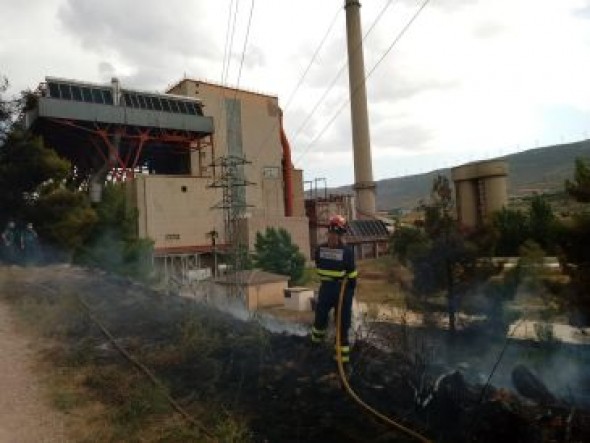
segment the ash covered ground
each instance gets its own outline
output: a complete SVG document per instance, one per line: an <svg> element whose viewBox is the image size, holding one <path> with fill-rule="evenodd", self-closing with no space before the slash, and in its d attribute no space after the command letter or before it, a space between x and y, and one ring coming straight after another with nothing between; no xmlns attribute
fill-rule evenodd
<svg viewBox="0 0 590 443"><path fill-rule="evenodd" d="M127 280L91 270L65 266L38 268L1 267L0 290L3 298L16 304L35 303L41 306L70 306L69 311L54 316L62 332L56 336L55 344L71 354L82 354L96 366L129 365L75 302L78 295L123 347L142 361L167 387L171 395L187 410L197 416L206 404L244 418L252 440L259 442L308 442L413 441L371 417L349 398L339 383L331 345L314 349L306 337L268 332L255 321L241 321L207 306L179 297L163 295ZM569 441L576 442L590 441L590 414L583 400L586 390L590 391L582 376L560 390L550 389L526 366L516 374L523 396L508 388L521 352L526 344L510 345L506 352L512 367L498 371L501 388L490 386L484 391L485 366L491 371L487 342L472 333L456 338L452 345L442 332L411 331L407 328L380 324L353 346L351 384L361 398L384 414L436 441L445 442L477 441L482 442L512 441L529 442ZM482 356L481 365L472 357L475 351ZM460 363L467 354L472 356L463 368ZM206 426L208 417L198 417ZM568 389L579 394L567 396Z"/></svg>

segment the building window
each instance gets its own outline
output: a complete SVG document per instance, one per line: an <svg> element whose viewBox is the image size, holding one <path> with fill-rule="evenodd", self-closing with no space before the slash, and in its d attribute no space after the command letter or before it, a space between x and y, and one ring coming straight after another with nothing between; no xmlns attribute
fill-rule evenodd
<svg viewBox="0 0 590 443"><path fill-rule="evenodd" d="M158 111L162 111L162 105L159 98L157 97L152 97L152 101L153 103L154 109Z"/></svg>
<svg viewBox="0 0 590 443"><path fill-rule="evenodd" d="M187 192L187 188L186 186L182 186L181 189L182 192L185 193Z"/></svg>
<svg viewBox="0 0 590 443"><path fill-rule="evenodd" d="M170 101L167 99L162 99L161 101L163 110L166 112L171 112Z"/></svg>
<svg viewBox="0 0 590 443"><path fill-rule="evenodd" d="M70 86L65 84L59 84L60 94L62 99L67 100L71 100L71 97Z"/></svg>
<svg viewBox="0 0 590 443"><path fill-rule="evenodd" d="M55 83L48 83L50 97L55 98L60 98L60 94L58 85Z"/></svg>
<svg viewBox="0 0 590 443"><path fill-rule="evenodd" d="M82 87L81 89L82 93L83 101L89 103L93 102L92 101L92 96L91 91L90 89L86 87Z"/></svg>
<svg viewBox="0 0 590 443"><path fill-rule="evenodd" d="M277 167L272 167L268 166L263 168L263 178L272 178L274 179L279 178L279 168Z"/></svg>
<svg viewBox="0 0 590 443"><path fill-rule="evenodd" d="M100 89L94 89L93 87L92 92L93 102L99 104L104 104L103 97Z"/></svg>
<svg viewBox="0 0 590 443"><path fill-rule="evenodd" d="M110 90L102 90L102 94L104 103L107 104L111 105L113 104L113 100L112 93Z"/></svg>
<svg viewBox="0 0 590 443"><path fill-rule="evenodd" d="M77 86L72 86L71 88L73 99L76 101L83 101L82 96L81 88Z"/></svg>

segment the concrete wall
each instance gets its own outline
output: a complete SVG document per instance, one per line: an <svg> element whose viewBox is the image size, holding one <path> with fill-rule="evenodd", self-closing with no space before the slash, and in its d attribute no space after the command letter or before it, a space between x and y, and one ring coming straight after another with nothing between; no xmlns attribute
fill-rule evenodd
<svg viewBox="0 0 590 443"><path fill-rule="evenodd" d="M282 147L280 142L278 97L224 87L218 85L186 79L182 81L170 90L169 93L199 98L203 104L204 115L212 117L214 122L215 130L213 137L215 159L228 154L228 118L233 117L226 109L226 100L237 100L239 104L241 149L243 154L252 164L243 166L245 179L255 183L245 188L247 204L253 207L246 209L246 218L240 230L245 242L253 249L257 231L263 232L267 227L283 227L289 232L305 257L309 261L309 229L308 220L305 216L303 193L303 175L301 170L293 170L294 217L285 217L284 187L282 165ZM212 158L195 158L199 153L193 153L192 164L194 175L196 170L201 170L203 164L210 163ZM222 221L217 230L223 232ZM209 150L205 149L205 155L209 157ZM223 211L218 211L220 219Z"/></svg>
<svg viewBox="0 0 590 443"><path fill-rule="evenodd" d="M138 211L138 233L140 237L154 240L156 249L204 246L209 246L211 241L207 236L208 232L215 229L223 236L223 224L222 211L210 208L222 198L219 190L208 188L210 179L200 177L180 176L142 175L128 183L129 188L128 197L133 198Z"/></svg>
<svg viewBox="0 0 590 443"><path fill-rule="evenodd" d="M198 98L202 101L204 115L213 117L215 128L214 138L215 152L216 157L228 155L227 136L227 129L228 117L225 106L225 100L238 100L240 108L242 149L246 159L253 164L244 166L244 172L247 179L256 185L246 187L246 199L247 203L257 209L266 208L265 203L266 199L265 190L261 185L265 177L265 168L277 168L278 178L282 178L282 147L280 143L278 101L277 97L224 87L218 85L190 80L184 80L168 92ZM272 208L272 212L284 214L284 201L282 197ZM277 185L282 193L282 181L278 181Z"/></svg>
<svg viewBox="0 0 590 443"><path fill-rule="evenodd" d="M287 287L287 281L282 282L277 282L258 284L247 286L246 297L246 306L248 310L255 310L260 308L280 305L281 307L284 303L284 292Z"/></svg>

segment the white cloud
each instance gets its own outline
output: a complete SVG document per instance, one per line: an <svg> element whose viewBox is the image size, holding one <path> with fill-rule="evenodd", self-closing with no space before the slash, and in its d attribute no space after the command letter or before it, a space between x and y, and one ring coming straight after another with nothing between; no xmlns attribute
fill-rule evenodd
<svg viewBox="0 0 590 443"><path fill-rule="evenodd" d="M367 82L375 177L384 178L396 171L422 171L424 166L463 161L520 145L524 149L541 136L558 134L570 141L590 129L581 122L590 120L590 25L590 0L537 1L533 0L448 0L432 1ZM102 82L117 74L128 86L161 90L184 75L220 81L230 0L212 2L181 0L131 2L127 0L32 0L25 2L3 2L3 25L0 29L0 71L9 77L14 92L27 87L34 88L47 74ZM287 134L294 142L294 158L307 150L300 164L310 174L328 177L331 184L343 184L353 179L349 105L334 119L334 115L348 97L347 69L310 119L308 115L346 60L344 11L340 2L256 0L240 86L277 94L283 107L333 18L337 15L335 26L284 116ZM390 7L365 42L366 72L372 68L420 4L417 0L402 0ZM251 2L240 1L227 81L236 84ZM388 0L364 1L362 11L363 27L366 31ZM575 125L558 116L577 115ZM314 144L310 145L333 118L334 122ZM297 133L304 120L308 123Z"/></svg>

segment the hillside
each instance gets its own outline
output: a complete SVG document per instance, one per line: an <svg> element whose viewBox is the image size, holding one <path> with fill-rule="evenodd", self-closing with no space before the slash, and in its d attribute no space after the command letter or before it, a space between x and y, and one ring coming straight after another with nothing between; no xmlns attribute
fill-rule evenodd
<svg viewBox="0 0 590 443"><path fill-rule="evenodd" d="M528 150L518 153L496 158L507 160L509 167L509 195L514 196L539 192L554 192L562 190L564 181L573 175L575 159L579 157L590 158L590 139L579 142L568 144L556 145ZM398 207L413 208L421 198L427 198L433 178L438 174L444 174L450 178L450 169L446 168L427 173L377 181L377 204L379 209L386 210ZM334 193L352 192L350 186L333 189Z"/></svg>

